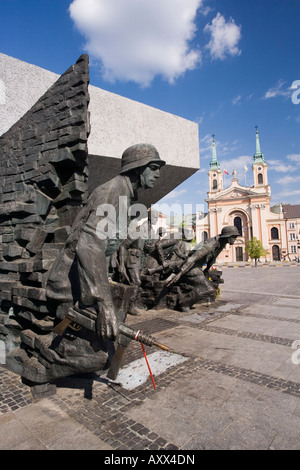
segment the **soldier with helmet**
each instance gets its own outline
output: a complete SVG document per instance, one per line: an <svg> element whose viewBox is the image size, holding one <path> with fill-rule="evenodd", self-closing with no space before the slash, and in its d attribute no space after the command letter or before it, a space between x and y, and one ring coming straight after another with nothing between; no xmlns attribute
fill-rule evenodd
<svg viewBox="0 0 300 470"><path fill-rule="evenodd" d="M220 235L218 235L210 239L206 240L205 245L206 247L210 247L210 252L206 256L206 263L207 265L203 273L207 273L214 263L215 263L216 259L224 248L225 248L227 243L233 245L236 239L239 235L238 229L234 226L225 226L222 230ZM195 249L197 250L197 246Z"/></svg>
<svg viewBox="0 0 300 470"><path fill-rule="evenodd" d="M180 304L181 310L186 310L200 298L213 296L215 291L208 279L208 274L210 269L223 249L225 248L227 243L233 245L239 233L235 226L227 226L222 229L221 234L200 243L190 252L176 275L172 274L167 280L168 282L167 286L169 287L181 281L193 287L193 291L192 296L188 299L182 298ZM206 266L204 270L202 268L205 264Z"/></svg>
<svg viewBox="0 0 300 470"><path fill-rule="evenodd" d="M160 175L160 169L165 163L160 157L155 147L149 144L138 144L130 147L124 151L121 161L121 170L119 175L95 189L89 197L87 203L78 214L76 218L65 246L54 263L49 274L47 285L47 298L59 304L72 305L79 301L82 306L95 306L98 312L96 324L97 335L102 339L115 339L118 333L118 326L108 279L107 264L107 258L113 255L118 249L122 241L121 235L118 231L120 214L127 214L132 201L136 200L136 193L139 188L152 189ZM105 229L110 223L115 225L115 233L114 237L108 237ZM110 214L105 211L108 206L114 208L116 216L115 220L110 220Z"/></svg>
<svg viewBox="0 0 300 470"><path fill-rule="evenodd" d="M142 283L141 278L141 272L143 267L145 254L145 246L149 247L149 246L153 247L157 241L158 236L153 228L157 221L159 216L158 210L151 208L148 212L147 220L139 227L139 235L133 239L130 236L121 243L118 254L119 263L118 264L118 274L121 278L121 282L126 282L133 286L134 290L128 308L127 314L137 316L142 315L137 307L137 304L139 289Z"/></svg>

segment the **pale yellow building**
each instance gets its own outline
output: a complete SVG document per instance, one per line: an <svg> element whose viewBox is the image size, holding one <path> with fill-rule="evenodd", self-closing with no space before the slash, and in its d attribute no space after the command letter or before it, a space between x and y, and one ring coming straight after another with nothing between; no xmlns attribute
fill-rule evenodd
<svg viewBox="0 0 300 470"><path fill-rule="evenodd" d="M253 158L252 170L253 176L253 184L250 188L240 184L235 170L233 171L231 184L228 188L223 188L223 172L217 159L216 148L214 138L212 145L212 158L208 174L209 180L209 190L207 194L208 213L201 219L196 221L196 234L197 242L220 234L223 227L230 225L234 225L238 228L240 235L233 246L227 245L226 249L220 254L218 260L231 262L242 261L248 261L248 255L245 250L247 241L255 236L267 251L267 255L260 261L276 261L284 259L294 260L299 258L298 238L300 237L300 206L279 206L278 210L271 209L270 203L271 199L271 189L268 183L268 166L261 151L258 131L256 131L256 151Z"/></svg>

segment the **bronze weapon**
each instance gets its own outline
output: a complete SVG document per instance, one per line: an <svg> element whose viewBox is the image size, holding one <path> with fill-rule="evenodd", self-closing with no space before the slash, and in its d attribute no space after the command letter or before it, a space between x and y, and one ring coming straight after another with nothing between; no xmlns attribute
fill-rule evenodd
<svg viewBox="0 0 300 470"><path fill-rule="evenodd" d="M181 265L179 272L173 277L172 277L166 285L166 288L169 288L178 282L184 274L188 272L198 261L206 257L210 250L209 246L205 247L205 245L199 250L195 249L191 251L186 259Z"/></svg>
<svg viewBox="0 0 300 470"><path fill-rule="evenodd" d="M165 270L166 269L170 268L174 268L182 266L183 263L184 265L185 260L172 260L170 261L165 263L165 266L161 265L157 266L158 267L146 269L147 273L150 275L157 273L155 272L160 272Z"/></svg>
<svg viewBox="0 0 300 470"><path fill-rule="evenodd" d="M119 334L117 340L117 348L113 357L107 376L109 379L116 380L126 349L131 339L149 346L154 346L166 351L170 351L169 347L158 342L153 336L134 329L122 322L118 324L119 330ZM69 309L65 317L53 330L57 335L62 335L68 326L69 326L74 322L79 325L93 331L96 331L96 321L97 315L96 310L92 307L80 308L77 304Z"/></svg>
<svg viewBox="0 0 300 470"><path fill-rule="evenodd" d="M69 309L65 317L53 330L57 335L62 335L68 326L73 322L90 330L96 331L96 321L97 315L91 308L87 308L81 309L76 305ZM139 331L134 329L122 322L118 326L120 334L149 346L155 346L161 349L166 351L170 351L170 348L160 343L152 336Z"/></svg>

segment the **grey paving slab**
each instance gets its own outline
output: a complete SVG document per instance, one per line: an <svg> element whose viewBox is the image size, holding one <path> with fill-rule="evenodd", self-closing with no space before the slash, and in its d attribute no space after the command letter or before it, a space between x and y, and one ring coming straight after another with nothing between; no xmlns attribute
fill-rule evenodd
<svg viewBox="0 0 300 470"><path fill-rule="evenodd" d="M285 319L289 320L294 319L300 321L299 311L300 307L300 301L296 301L299 302L299 308L290 306L286 298L286 305L278 305L278 298L277 301L270 303L269 305L257 303L257 304L242 308L238 310L243 314L247 313L251 316L252 315L262 315L266 317L275 318ZM288 299L290 300L294 300L296 299Z"/></svg>
<svg viewBox="0 0 300 470"><path fill-rule="evenodd" d="M91 450L108 448L102 441L65 413L56 405L48 399L44 399L37 403L25 407L13 413L5 414L0 417L0 448L5 449L28 449L37 450L41 449L64 450Z"/></svg>
<svg viewBox="0 0 300 470"><path fill-rule="evenodd" d="M266 335L278 337L282 337L294 340L300 339L300 323L295 323L283 320L279 321L271 317L267 318L263 317L258 317L254 318L250 316L229 315L214 322L214 326L227 328ZM263 307L259 306L255 308L261 314ZM252 315L255 312L251 311Z"/></svg>
<svg viewBox="0 0 300 470"><path fill-rule="evenodd" d="M278 377L287 379L291 376L300 383L300 367L292 363L292 357L293 349L289 346L285 346L265 341L259 341L242 337L231 336L227 334L195 329L195 328L184 326L179 326L175 328L158 334L157 336L163 342L173 348L178 352L206 358L264 373L274 374Z"/></svg>
<svg viewBox="0 0 300 470"><path fill-rule="evenodd" d="M45 448L38 439L31 432L23 423L18 420L13 412L10 412L0 416L0 450L19 449L30 449L34 448L39 449L45 449Z"/></svg>
<svg viewBox="0 0 300 470"><path fill-rule="evenodd" d="M300 298L299 288L300 274L300 268L295 267L282 268L268 269L259 269L254 268L248 269L224 269L222 276L224 280L223 290L227 290L245 293L256 292L266 295L293 296Z"/></svg>
<svg viewBox="0 0 300 470"><path fill-rule="evenodd" d="M144 364L145 376L131 387L109 381L103 376L70 377L57 383L57 393L52 397L37 401L33 401L28 387L22 384L19 377L0 367L0 449L52 450L97 449L110 452L117 450L159 450L238 449L300 449L300 364L292 363L292 341L300 338L300 296L299 291L300 269L295 267L253 268L241 269L224 269L220 297L215 304L198 306L188 313L169 311L146 311L139 320L150 326L158 340L169 345L182 360L167 363L167 367L159 367L160 359L158 351L148 347L147 353L150 364L153 368L156 389L154 389ZM140 369L134 367L144 360L139 343L132 343L126 354L123 372L139 374ZM131 316L131 323L138 322Z"/></svg>
<svg viewBox="0 0 300 470"><path fill-rule="evenodd" d="M82 426L80 426L75 429L69 431L62 436L57 437L54 441L47 445L47 449L52 450L113 450L113 448L97 437L94 433L87 429Z"/></svg>
<svg viewBox="0 0 300 470"><path fill-rule="evenodd" d="M145 401L143 405L131 409L127 414L130 418L140 422L147 422L147 426L154 432L158 432L167 439L171 438L175 444L185 449L268 449L271 445L276 446L274 440L278 434L283 439L292 439L294 448L300 449L300 423L299 416L293 415L298 403L298 399L291 397L283 397L277 392L269 392L256 385L249 385L230 377L221 377L217 374L202 371L193 376L187 384L185 380L178 380L176 389L172 388L158 392L153 398Z"/></svg>
<svg viewBox="0 0 300 470"><path fill-rule="evenodd" d="M288 307L296 307L296 310L298 310L300 306L300 299L284 298L280 297L282 298L275 299L274 302L274 306Z"/></svg>

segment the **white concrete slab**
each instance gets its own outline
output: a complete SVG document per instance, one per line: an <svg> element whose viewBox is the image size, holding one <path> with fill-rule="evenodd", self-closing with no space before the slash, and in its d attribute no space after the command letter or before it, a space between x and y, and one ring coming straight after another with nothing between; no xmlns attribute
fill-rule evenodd
<svg viewBox="0 0 300 470"><path fill-rule="evenodd" d="M123 367L119 373L116 382L127 390L132 390L145 383L150 376L147 364L145 358L143 357ZM187 358L180 355L162 351L157 351L146 356L155 382L155 377L163 373L169 368L177 365L187 360Z"/></svg>

